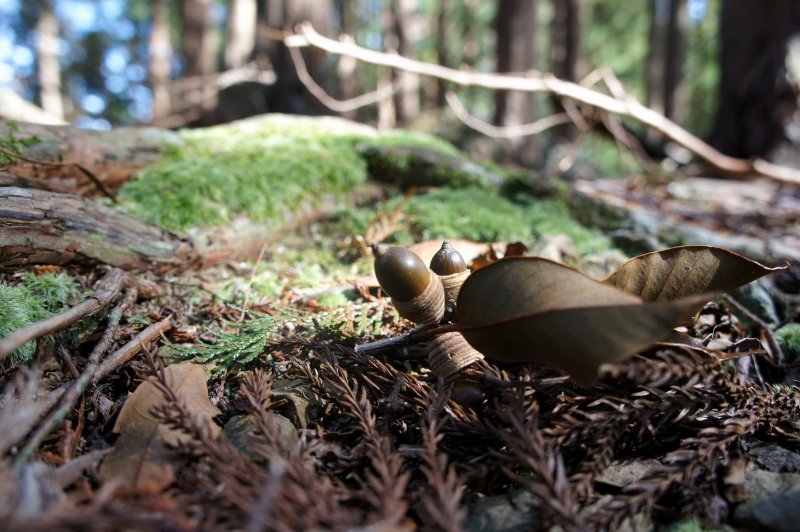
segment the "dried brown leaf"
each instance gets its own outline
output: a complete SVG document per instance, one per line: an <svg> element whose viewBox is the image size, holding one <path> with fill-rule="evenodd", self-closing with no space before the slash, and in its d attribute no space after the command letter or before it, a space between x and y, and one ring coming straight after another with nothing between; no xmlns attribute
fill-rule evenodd
<svg viewBox="0 0 800 532"><path fill-rule="evenodd" d="M157 491L164 488L173 481L176 468L181 464L180 456L172 447L186 442L192 436L167 426L153 415L153 411L168 401L151 381L144 381L124 403L114 428L120 435L111 452L105 459L100 471L101 477L115 480L124 486ZM209 402L206 382L207 378L202 365L185 362L164 368L164 377L169 387L189 412L208 423L218 435L220 429L211 419L221 412Z"/></svg>
<svg viewBox="0 0 800 532"><path fill-rule="evenodd" d="M546 259L531 257L521 257L501 260L473 273L463 285L457 303L456 325L470 344L489 358L503 362L535 362L548 364L562 369L584 384L591 384L596 380L600 365L620 361L664 338L688 311L710 296L704 295L668 302L645 303L640 298L589 278L573 269Z"/></svg>
<svg viewBox="0 0 800 532"><path fill-rule="evenodd" d="M640 297L646 301L669 301L684 297L711 292L727 292L753 281L773 271L785 269L786 265L774 268L769 268L726 249L699 245L675 247L649 253L632 258L621 266L604 281L622 290Z"/></svg>

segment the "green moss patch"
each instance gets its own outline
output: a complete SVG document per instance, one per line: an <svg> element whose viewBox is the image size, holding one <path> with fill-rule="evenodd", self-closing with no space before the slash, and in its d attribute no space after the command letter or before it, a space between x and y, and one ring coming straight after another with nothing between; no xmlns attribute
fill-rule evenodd
<svg viewBox="0 0 800 532"><path fill-rule="evenodd" d="M797 360L800 356L800 323L790 323L781 327L775 332L775 336L785 355L791 360Z"/></svg>
<svg viewBox="0 0 800 532"><path fill-rule="evenodd" d="M456 185L485 183L498 177L446 142L427 135L396 131L383 134L365 126L338 119L314 119L276 115L226 125L180 132L181 144L167 148L160 163L143 171L138 178L124 185L119 194L128 212L171 229L182 230L195 226L208 227L224 224L241 214L257 222L278 219L289 212L310 207L330 196L341 197L371 177L382 178L402 185L419 177L428 185Z"/></svg>
<svg viewBox="0 0 800 532"><path fill-rule="evenodd" d="M63 274L54 275L50 274L39 276L29 273L20 284L12 286L4 283L0 283L0 338L4 337L13 332L62 310L77 298L78 292L73 279L67 275ZM17 361L29 362L35 351L36 345L35 340L25 344L13 354Z"/></svg>

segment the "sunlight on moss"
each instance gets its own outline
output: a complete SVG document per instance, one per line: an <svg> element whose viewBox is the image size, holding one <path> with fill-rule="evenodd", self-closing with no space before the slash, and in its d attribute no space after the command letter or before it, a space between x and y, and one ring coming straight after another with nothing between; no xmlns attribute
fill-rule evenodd
<svg viewBox="0 0 800 532"><path fill-rule="evenodd" d="M50 274L38 276L29 272L20 284L13 286L0 282L0 338L4 337L16 330L48 317L54 313L61 311L64 307L77 299L78 293L74 280L66 274ZM17 361L30 362L36 348L36 341L30 341L18 349L13 356Z"/></svg>
<svg viewBox="0 0 800 532"><path fill-rule="evenodd" d="M779 328L775 333L775 337L784 353L791 361L800 358L800 323L789 323Z"/></svg>

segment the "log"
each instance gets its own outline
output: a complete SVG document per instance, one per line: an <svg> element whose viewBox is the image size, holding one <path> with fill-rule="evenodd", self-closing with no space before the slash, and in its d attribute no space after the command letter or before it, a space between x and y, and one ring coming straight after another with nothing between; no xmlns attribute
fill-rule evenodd
<svg viewBox="0 0 800 532"><path fill-rule="evenodd" d="M11 135L16 139L26 140L20 152L23 156L45 162L56 163L68 162L78 164L90 170L109 191L114 192L141 169L158 161L162 150L166 147L182 143L180 137L172 131L148 127L126 128L117 128L107 131L90 131L69 126L47 125L19 122L0 120L0 137ZM101 191L83 172L73 167L40 165L22 161L5 166L6 171L17 176L54 181L56 188L70 193L91 196L101 196Z"/></svg>
<svg viewBox="0 0 800 532"><path fill-rule="evenodd" d="M185 269L197 263L198 259L194 244L187 238L84 197L44 190L13 187L0 187L0 267L5 268L32 264L103 263L130 271L152 270L159 272Z"/></svg>

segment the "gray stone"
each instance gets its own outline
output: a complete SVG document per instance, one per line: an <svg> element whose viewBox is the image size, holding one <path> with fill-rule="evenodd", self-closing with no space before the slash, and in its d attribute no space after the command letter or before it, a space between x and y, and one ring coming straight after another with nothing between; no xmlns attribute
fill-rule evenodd
<svg viewBox="0 0 800 532"><path fill-rule="evenodd" d="M765 445L750 449L749 454L753 463L761 469L774 472L800 473L800 454L795 453L776 445Z"/></svg>
<svg viewBox="0 0 800 532"><path fill-rule="evenodd" d="M501 495L493 496L482 499L470 505L468 514L463 524L463 529L468 532L518 532L539 529L539 522L537 508L540 503L539 499L526 490L518 490Z"/></svg>
<svg viewBox="0 0 800 532"><path fill-rule="evenodd" d="M231 418L226 424L223 430L225 435L237 449L254 461L264 463L264 458L254 450L258 446L267 446L268 442L258 428L252 415L239 415ZM276 437L276 443L280 451L286 452L292 448L299 438L297 430L289 419L277 413L269 412L265 414L274 425L274 433Z"/></svg>
<svg viewBox="0 0 800 532"><path fill-rule="evenodd" d="M612 463L600 474L594 479L598 482L602 482L620 488L639 480L647 474L652 469L660 465L659 461L652 459L646 459L642 460L632 460Z"/></svg>
<svg viewBox="0 0 800 532"><path fill-rule="evenodd" d="M734 519L737 523L767 527L774 530L800 530L800 519L798 519L798 501L793 505L789 503L795 500L790 497L788 501L783 499L790 496L797 497L800 492L800 473L781 473L757 469L751 464L746 470L744 484L747 496L747 501L737 507L734 513ZM788 524L790 528L782 528ZM788 511L788 515L781 513Z"/></svg>

